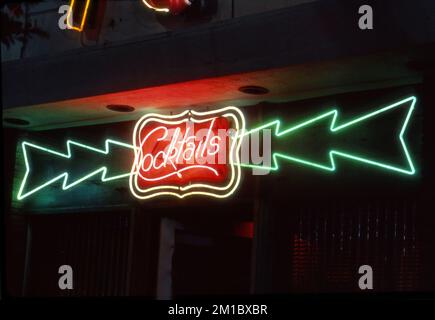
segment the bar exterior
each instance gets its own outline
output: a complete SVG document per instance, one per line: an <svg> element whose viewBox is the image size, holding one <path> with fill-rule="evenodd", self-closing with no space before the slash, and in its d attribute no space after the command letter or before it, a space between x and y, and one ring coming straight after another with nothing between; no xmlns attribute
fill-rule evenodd
<svg viewBox="0 0 435 320"><path fill-rule="evenodd" d="M426 292L435 289L434 218L434 197L435 41L434 1L383 1L372 5L373 27L361 30L361 1L250 1L246 0L182 1L74 1L37 3L20 3L2 6L2 19L6 27L14 20L32 22L24 28L22 41L2 36L2 81L5 262L2 283L5 294L12 297L71 297L130 296L163 299L210 295L278 295L308 293ZM61 287L65 270L72 271L73 287ZM361 279L368 269L373 279L361 287Z"/></svg>

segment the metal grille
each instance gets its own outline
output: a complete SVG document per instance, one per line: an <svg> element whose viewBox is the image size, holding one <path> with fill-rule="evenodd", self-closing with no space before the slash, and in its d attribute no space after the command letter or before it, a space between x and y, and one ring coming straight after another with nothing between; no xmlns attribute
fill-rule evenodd
<svg viewBox="0 0 435 320"><path fill-rule="evenodd" d="M292 288L296 291L359 291L358 282L359 277L358 268L362 265L370 265L373 269L373 283L375 291L399 291L416 290L419 286L420 258L419 254L420 248L416 234L416 220L417 204L404 202L359 204L353 206L336 204L332 204L329 208L320 210L316 208L301 208L298 213L298 225L291 241L292 263Z"/></svg>
<svg viewBox="0 0 435 320"><path fill-rule="evenodd" d="M39 216L33 217L31 224L32 228L32 244L29 263L28 286L25 291L27 295L46 296L123 296L128 294L127 277L128 272L129 216L127 212L111 212L109 213L92 213L84 214ZM59 276L58 271L59 265L70 265L73 269L74 290L59 290L58 283Z"/></svg>

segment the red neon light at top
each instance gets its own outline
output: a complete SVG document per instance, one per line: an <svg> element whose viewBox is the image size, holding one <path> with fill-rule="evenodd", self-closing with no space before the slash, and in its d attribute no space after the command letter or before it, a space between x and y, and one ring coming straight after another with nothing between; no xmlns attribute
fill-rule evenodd
<svg viewBox="0 0 435 320"><path fill-rule="evenodd" d="M165 12L170 12L173 14L177 14L181 12L191 4L192 3L188 0L142 0L142 1L145 5L147 7L156 11Z"/></svg>

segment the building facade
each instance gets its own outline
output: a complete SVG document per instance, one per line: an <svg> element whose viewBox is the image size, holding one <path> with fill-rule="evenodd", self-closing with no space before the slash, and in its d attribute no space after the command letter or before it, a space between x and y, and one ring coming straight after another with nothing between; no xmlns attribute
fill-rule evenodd
<svg viewBox="0 0 435 320"><path fill-rule="evenodd" d="M189 6L171 7L171 1L85 1L67 2L19 3L2 7L2 21L9 31L14 21L23 28L2 36L2 88L5 207L5 268L2 283L7 296L138 296L161 299L210 294L265 294L361 292L359 267L369 265L373 271L373 292L425 292L435 288L433 244L433 165L435 85L435 4L431 1L384 1L371 4L373 28L361 29L361 20L369 11L360 12L362 1L261 1L233 0L193 1ZM222 127L243 123L235 114L239 111L250 137L248 159L234 161L235 173L227 165L218 168L238 183L217 197L204 195L204 190L186 197L164 194L150 198L137 196L132 185L148 171L134 166L139 157L156 156L157 150L147 153L140 121L153 113L153 121L173 130L178 125L166 119L222 119L233 111L233 120L219 122ZM221 186L200 169L175 186L178 193L196 183ZM74 275L74 289L59 289L59 266L70 265ZM161 182L148 185L143 181L135 185L145 195L144 186L162 188ZM256 152L252 130L261 132ZM233 155L244 150L231 148L226 151Z"/></svg>

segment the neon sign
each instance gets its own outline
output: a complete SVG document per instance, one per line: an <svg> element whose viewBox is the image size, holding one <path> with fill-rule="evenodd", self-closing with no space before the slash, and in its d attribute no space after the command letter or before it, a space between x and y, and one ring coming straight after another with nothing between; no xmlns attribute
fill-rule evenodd
<svg viewBox="0 0 435 320"><path fill-rule="evenodd" d="M276 120L260 126L247 132L246 135L269 128L275 128L274 133L277 138L282 139L290 136L291 134L304 129L315 123L326 119L330 119L330 124L329 131L333 134L338 134L351 127L357 126L364 122L382 114L403 107L409 107L399 131L398 137L405 159L405 166L398 166L386 162L371 160L369 157L338 149L333 149L328 152L328 157L329 163L324 164L307 160L302 158L292 156L291 152L287 153L273 153L273 166L269 167L260 166L248 164L242 164L242 166L247 167L265 169L275 171L279 169L279 159L281 159L328 171L336 171L336 166L335 159L340 157L397 172L402 174L413 175L416 171L405 141L404 136L416 103L417 98L413 96L354 119L337 126L338 110L332 110L294 126L285 130L281 130L281 120Z"/></svg>
<svg viewBox="0 0 435 320"><path fill-rule="evenodd" d="M83 10L81 22L79 27L77 27L71 24L73 20L72 17L72 12L73 12L76 1L77 0L71 0L70 8L69 9L67 15L67 20L66 18L68 28L80 32L83 30L86 20L90 3L90 0L86 0L86 2Z"/></svg>
<svg viewBox="0 0 435 320"><path fill-rule="evenodd" d="M146 7L147 6L150 9L154 10L158 12L168 12L170 11L168 7L158 7L151 2L153 1L147 0L142 0L142 1Z"/></svg>
<svg viewBox="0 0 435 320"><path fill-rule="evenodd" d="M166 195L181 198L196 195L223 198L233 195L240 183L242 168L255 168L276 171L280 168L281 160L329 172L337 171L336 160L341 158L379 168L393 173L405 175L414 175L416 171L405 137L417 101L416 97L412 96L405 99L342 123L338 119L339 115L336 109L321 114L301 123L281 130L281 120L275 120L246 131L244 115L237 107L230 107L204 112L188 110L175 115L145 114L135 125L131 144L111 139L105 140L105 147L101 149L71 140L66 143L66 152L61 152L26 141L22 142L21 146L25 167L25 173L20 183L17 199L22 200L58 181L62 181L62 190L67 190L92 177L99 177L101 182L129 178L129 185L132 195L140 200ZM297 150L288 149L283 152L272 152L272 165L267 166L246 163L241 155L241 145L244 138L267 129L272 129L276 140L286 143L293 136L323 121L328 121L327 132L335 136L369 123L381 116L400 109L406 111L398 129L396 138L403 158L399 164L343 148L334 147L326 151L326 162L314 161L308 158L294 155ZM33 162L36 153L43 154L46 160L63 161L63 165L57 174L40 182L35 177L36 166ZM79 151L90 153L93 158L104 157L95 165L89 164L88 169L81 173L73 175L74 168L78 161L89 162L77 156ZM108 161L122 153L122 159L126 159L128 166L120 170L115 170L113 162Z"/></svg>
<svg viewBox="0 0 435 320"><path fill-rule="evenodd" d="M133 195L140 199L146 199L162 195L172 195L181 198L192 195L205 195L218 198L223 198L232 194L238 186L240 181L240 165L239 154L241 143L241 137L237 134L244 130L245 124L244 116L240 110L234 107L228 107L216 111L204 112L186 111L178 115L166 116L155 114L146 115L137 122L133 135L135 151L135 157L130 178L130 189ZM229 129L233 129L234 135L230 135Z"/></svg>
<svg viewBox="0 0 435 320"><path fill-rule="evenodd" d="M170 12L174 14L180 13L184 9L192 4L190 0L142 0L145 6L149 8L158 12L166 12L166 13Z"/></svg>

